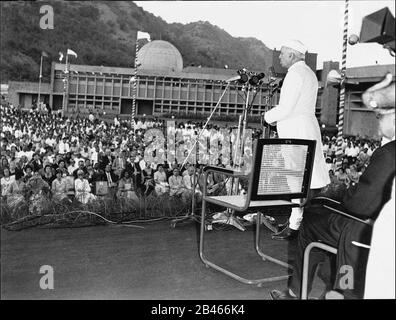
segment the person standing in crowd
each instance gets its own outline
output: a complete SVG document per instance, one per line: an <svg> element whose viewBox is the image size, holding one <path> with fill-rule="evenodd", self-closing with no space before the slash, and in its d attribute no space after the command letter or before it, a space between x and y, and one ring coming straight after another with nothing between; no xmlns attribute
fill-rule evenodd
<svg viewBox="0 0 396 320"><path fill-rule="evenodd" d="M281 65L288 70L281 89L279 104L265 113L264 118L267 123L272 124L276 123L279 138L307 139L316 141L316 148L310 188L310 197L312 197L329 184L330 180L325 163L321 140L321 134L319 125L315 115L315 111L318 88L318 81L316 75L305 63L305 56L307 49L299 40L290 40L281 47L281 52L279 57ZM303 216L303 210L300 208L293 208L289 221L284 225L280 226L280 231L271 237L276 240L288 240L295 237L300 226ZM272 221L265 221L263 222L272 225Z"/></svg>
<svg viewBox="0 0 396 320"><path fill-rule="evenodd" d="M94 166L97 162L98 164L99 158L99 147L95 145L94 144L90 150L90 153L89 158L92 162Z"/></svg>
<svg viewBox="0 0 396 320"><path fill-rule="evenodd" d="M126 168L126 161L125 150L122 150L114 160L112 164L112 168L115 174L120 178L122 173Z"/></svg>

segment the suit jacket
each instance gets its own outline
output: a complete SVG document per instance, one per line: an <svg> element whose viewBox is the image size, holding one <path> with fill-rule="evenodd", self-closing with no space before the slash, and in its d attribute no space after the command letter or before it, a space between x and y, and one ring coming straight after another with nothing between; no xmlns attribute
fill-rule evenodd
<svg viewBox="0 0 396 320"><path fill-rule="evenodd" d="M375 150L366 169L355 186L350 187L347 191L342 201L343 207L352 213L369 218L376 219L383 206L391 197L392 185L395 174L395 141L392 141Z"/></svg>
<svg viewBox="0 0 396 320"><path fill-rule="evenodd" d="M110 175L113 183L116 183L118 180L118 176L116 174L115 175L113 171L110 171ZM104 172L104 175L105 181L109 182L108 180L107 173L108 172Z"/></svg>
<svg viewBox="0 0 396 320"><path fill-rule="evenodd" d="M104 172L106 165L110 164L111 166L114 160L114 157L112 156L108 157L107 155L103 155L99 157L99 166Z"/></svg>
<svg viewBox="0 0 396 320"><path fill-rule="evenodd" d="M372 227L334 212L322 206L317 207L313 205L308 207L304 211L304 217L300 234L295 267L299 270L293 278L294 283L300 283L301 263L305 245L314 239L328 244L337 248L336 270L332 270L335 277L333 283L336 288L342 291L345 297L363 299L365 274L369 250L359 247L356 243L370 245ZM391 198L392 184L395 174L395 140L377 149L373 154L369 164L356 185L347 189L342 201L342 208L357 216L376 219L383 206ZM354 287L349 289L341 288L343 273L339 271L341 267L349 264L353 269Z"/></svg>

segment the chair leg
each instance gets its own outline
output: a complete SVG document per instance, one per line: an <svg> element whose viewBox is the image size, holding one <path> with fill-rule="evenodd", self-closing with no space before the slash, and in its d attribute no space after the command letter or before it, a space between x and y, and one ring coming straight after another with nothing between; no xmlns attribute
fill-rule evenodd
<svg viewBox="0 0 396 320"><path fill-rule="evenodd" d="M302 278L301 291L301 299L305 301L308 297L308 279L309 261L310 253L313 248L318 248L329 252L335 254L337 254L337 249L333 247L323 243L317 242L313 242L308 245L304 251L303 264Z"/></svg>
<svg viewBox="0 0 396 320"><path fill-rule="evenodd" d="M267 260L277 264L286 268L292 269L292 266L287 263L267 255L262 252L259 245L260 243L260 235L261 217L261 213L259 212L257 213L256 224L255 247L257 252L262 258L264 262ZM289 276L285 276L287 280Z"/></svg>
<svg viewBox="0 0 396 320"><path fill-rule="evenodd" d="M290 275L285 275L281 276L271 277L260 279L247 279L240 276L210 261L205 257L203 252L204 250L204 242L205 224L206 202L204 198L202 201L201 228L200 231L200 243L199 247L200 253L200 257L205 265L223 273L236 280L243 283L248 284L261 286L263 283L267 282L278 281L287 279ZM284 263L276 259L266 256L265 257L267 260L283 265Z"/></svg>

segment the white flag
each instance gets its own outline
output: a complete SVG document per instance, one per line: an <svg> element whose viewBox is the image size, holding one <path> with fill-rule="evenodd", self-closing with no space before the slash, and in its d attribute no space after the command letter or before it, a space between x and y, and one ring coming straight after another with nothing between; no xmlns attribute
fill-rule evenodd
<svg viewBox="0 0 396 320"><path fill-rule="evenodd" d="M64 57L62 52L59 52L59 61L62 62L63 58Z"/></svg>
<svg viewBox="0 0 396 320"><path fill-rule="evenodd" d="M150 34L146 32L144 32L138 31L137 34L137 40L142 39L148 39L146 40L151 41Z"/></svg>
<svg viewBox="0 0 396 320"><path fill-rule="evenodd" d="M68 49L67 48L67 53L68 55L72 55L76 57L77 59L77 55L76 52L72 51L74 50Z"/></svg>

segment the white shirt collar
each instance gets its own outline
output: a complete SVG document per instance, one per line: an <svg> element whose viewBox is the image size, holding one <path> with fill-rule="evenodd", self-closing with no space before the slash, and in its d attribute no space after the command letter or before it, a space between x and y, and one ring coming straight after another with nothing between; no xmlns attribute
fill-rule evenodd
<svg viewBox="0 0 396 320"><path fill-rule="evenodd" d="M382 137L381 142L381 146L383 146L388 143L395 140L395 136L394 136L390 139L386 137Z"/></svg>

